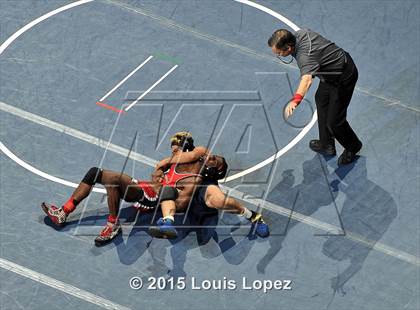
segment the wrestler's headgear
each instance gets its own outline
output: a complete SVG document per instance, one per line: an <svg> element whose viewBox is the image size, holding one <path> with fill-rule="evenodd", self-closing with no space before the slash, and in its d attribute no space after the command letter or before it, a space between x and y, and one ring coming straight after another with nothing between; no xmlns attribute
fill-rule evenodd
<svg viewBox="0 0 420 310"><path fill-rule="evenodd" d="M180 146L184 152L192 151L195 148L193 139L191 133L187 132L183 131L185 132L178 132L170 138L171 146L176 145Z"/></svg>
<svg viewBox="0 0 420 310"><path fill-rule="evenodd" d="M225 178L228 169L228 165L224 157L218 156L222 161L222 163L221 167L212 167L205 165L201 174L207 180L216 181Z"/></svg>

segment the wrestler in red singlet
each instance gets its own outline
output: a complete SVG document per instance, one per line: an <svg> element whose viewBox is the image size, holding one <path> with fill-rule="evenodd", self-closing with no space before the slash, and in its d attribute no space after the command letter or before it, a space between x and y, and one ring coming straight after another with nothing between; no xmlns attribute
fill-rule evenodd
<svg viewBox="0 0 420 310"><path fill-rule="evenodd" d="M164 178L162 182L162 186L167 186L174 187L176 188L179 181L189 177L201 177L201 175L200 174L186 173L177 173L176 168L177 164L172 164L169 170L165 174Z"/></svg>

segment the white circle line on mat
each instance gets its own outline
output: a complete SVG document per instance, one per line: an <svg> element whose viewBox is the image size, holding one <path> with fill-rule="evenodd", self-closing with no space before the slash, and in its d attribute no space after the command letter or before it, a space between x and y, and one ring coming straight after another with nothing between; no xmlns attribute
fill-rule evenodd
<svg viewBox="0 0 420 310"><path fill-rule="evenodd" d="M242 177L266 166L283 155L297 144L309 131L317 121L317 115L315 110L310 123L303 128L296 137L285 146L274 154L261 162L240 172L226 178L219 183L225 183ZM0 45L0 55L5 51L8 46L24 33L41 22L59 13L80 5L95 1L93 0L82 0L64 6L47 13L37 18L20 29L7 39L4 43ZM58 178L48 174L30 165L22 160L14 154L1 142L1 150L11 159L24 168L42 177L61 184L72 187L78 187L75 183ZM297 25L284 16L266 7L248 0L233 0L236 2L250 6L262 11L278 19L294 30L296 31L300 29ZM103 189L96 189L93 191L103 192Z"/></svg>

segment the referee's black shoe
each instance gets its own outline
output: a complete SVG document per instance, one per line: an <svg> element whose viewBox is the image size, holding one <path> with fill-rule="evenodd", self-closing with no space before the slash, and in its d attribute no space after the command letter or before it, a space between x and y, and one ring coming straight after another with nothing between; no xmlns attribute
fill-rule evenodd
<svg viewBox="0 0 420 310"><path fill-rule="evenodd" d="M357 154L361 149L362 148L362 144L360 141L358 145L354 150L350 151L351 150L344 150L342 154L339 156L338 160L338 164L339 166L349 164L353 162L359 157Z"/></svg>
<svg viewBox="0 0 420 310"><path fill-rule="evenodd" d="M311 140L309 144L310 149L323 155L331 156L335 156L336 154L336 150L334 145L328 145L324 146L322 145L320 140Z"/></svg>

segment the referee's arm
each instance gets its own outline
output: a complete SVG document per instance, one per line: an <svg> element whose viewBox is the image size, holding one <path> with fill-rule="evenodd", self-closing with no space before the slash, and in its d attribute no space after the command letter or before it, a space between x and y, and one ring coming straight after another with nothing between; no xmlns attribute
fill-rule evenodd
<svg viewBox="0 0 420 310"><path fill-rule="evenodd" d="M297 93L301 95L304 98L311 85L313 79L311 74L306 74L302 76L301 79L299 86L296 92Z"/></svg>
<svg viewBox="0 0 420 310"><path fill-rule="evenodd" d="M291 114L292 114L294 109L296 108L308 91L312 83L313 78L311 74L303 74L301 78L298 88L295 94L293 99L290 101L285 110L285 115L287 119Z"/></svg>

